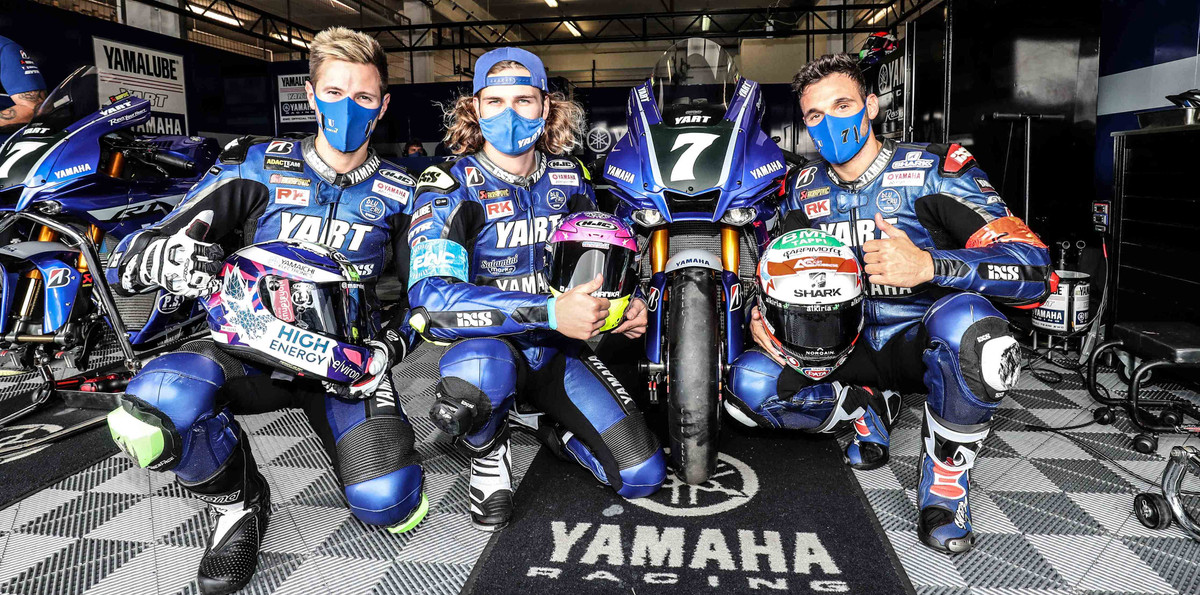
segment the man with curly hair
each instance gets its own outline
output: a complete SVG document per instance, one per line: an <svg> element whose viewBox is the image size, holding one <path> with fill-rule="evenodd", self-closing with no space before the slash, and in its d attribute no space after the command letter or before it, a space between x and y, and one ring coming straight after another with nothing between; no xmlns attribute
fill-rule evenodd
<svg viewBox="0 0 1200 595"><path fill-rule="evenodd" d="M451 344L440 361L441 378L430 417L471 456L470 514L475 527L491 532L506 526L513 510L508 426L509 412L517 399L536 407L554 421L538 423L538 434L559 456L573 458L622 496L632 498L653 494L665 479L664 455L626 390L585 343L605 324L610 302L588 294L600 288L600 278L551 298L542 275L545 242L560 220L570 213L596 208L588 171L575 160L560 156L575 147L582 130L582 108L559 93L549 93L543 64L534 54L515 48L503 48L483 54L476 63L473 95L459 98L448 110L446 144L455 147L460 159L428 168L420 177L409 235L411 323L427 340ZM644 302L635 300L614 332L640 337L647 323Z"/></svg>

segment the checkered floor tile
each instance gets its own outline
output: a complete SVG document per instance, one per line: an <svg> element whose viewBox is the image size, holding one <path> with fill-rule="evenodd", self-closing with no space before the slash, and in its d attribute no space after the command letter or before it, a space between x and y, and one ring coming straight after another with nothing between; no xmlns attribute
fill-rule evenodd
<svg viewBox="0 0 1200 595"><path fill-rule="evenodd" d="M1026 425L1067 426L1089 421L1093 402L1076 378L1065 372L1060 382L1049 384L1029 374L1003 404L975 472L972 502L979 536L977 548L954 558L933 552L917 541L915 494L920 447L921 396L911 395L894 432L892 463L880 469L855 473L918 594L1033 595L1200 594L1200 546L1174 526L1158 532L1144 528L1132 513L1132 496L1148 487L1133 474L1157 479L1169 448L1186 442L1200 447L1200 439L1162 435L1157 455L1142 455L1130 449L1131 424L1121 417L1114 426L1089 426L1057 434L1033 430ZM299 410L241 417L272 490L273 519L260 556L259 569L246 594L455 593L461 589L489 536L470 528L466 512L468 462L423 416L431 404L438 351L422 348L396 371L424 460L430 513L417 529L398 537L364 525L350 515L324 453ZM118 454L0 511L0 593L47 594L195 594L198 589L193 579L208 527L202 504L182 492L168 474L146 473ZM514 434L514 471L519 481L539 447L531 438ZM1110 390L1122 390L1114 374L1101 377ZM1162 385L1158 392L1183 395L1182 386Z"/></svg>

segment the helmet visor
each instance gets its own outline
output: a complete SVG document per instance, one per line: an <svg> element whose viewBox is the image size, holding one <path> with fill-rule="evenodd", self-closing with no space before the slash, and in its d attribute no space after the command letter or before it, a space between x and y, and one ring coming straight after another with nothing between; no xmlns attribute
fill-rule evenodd
<svg viewBox="0 0 1200 595"><path fill-rule="evenodd" d="M575 286L586 283L599 275L603 275L603 284L594 295L606 298L616 298L631 294L636 283L633 266L636 253L626 248L602 242L585 242L563 241L547 245L548 284L556 291L564 292Z"/></svg>
<svg viewBox="0 0 1200 595"><path fill-rule="evenodd" d="M358 283L340 282L315 283L298 281L278 276L265 276L259 283L259 296L264 307L278 319L308 331L349 343L358 343L365 338L364 325L369 319L366 309L364 286Z"/></svg>
<svg viewBox="0 0 1200 595"><path fill-rule="evenodd" d="M863 301L860 297L850 303L832 306L820 306L787 304L766 296L761 296L760 309L771 333L799 358L807 364L823 364L836 359L845 353L853 343L860 330L863 314Z"/></svg>

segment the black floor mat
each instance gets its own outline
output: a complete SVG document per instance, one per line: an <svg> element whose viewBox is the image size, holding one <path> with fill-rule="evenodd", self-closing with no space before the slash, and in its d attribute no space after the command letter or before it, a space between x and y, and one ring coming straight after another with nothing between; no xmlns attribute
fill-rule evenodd
<svg viewBox="0 0 1200 595"><path fill-rule="evenodd" d="M894 595L914 592L851 472L843 463L837 442L832 438L772 434L748 435L725 431L718 473L699 490L670 479L660 492L647 500L627 501L599 484L580 466L557 459L543 448L518 488L514 521L491 541L463 592L478 595L508 593L684 593L841 592Z"/></svg>
<svg viewBox="0 0 1200 595"><path fill-rule="evenodd" d="M0 510L27 495L50 486L67 477L118 452L106 426L102 425L39 448L34 448L27 454L11 455L0 459ZM0 430L0 448L13 446L37 439L62 428L67 428L104 413L100 410L67 408L57 403L46 405L42 410L15 421Z"/></svg>

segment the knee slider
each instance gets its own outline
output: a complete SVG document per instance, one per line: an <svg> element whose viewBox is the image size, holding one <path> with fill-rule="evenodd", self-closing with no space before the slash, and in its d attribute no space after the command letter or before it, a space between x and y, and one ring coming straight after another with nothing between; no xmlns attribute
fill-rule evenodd
<svg viewBox="0 0 1200 595"><path fill-rule="evenodd" d="M389 415L368 418L345 434L337 443L338 466L347 499L354 515L364 522L376 525L391 525L404 520L421 502L420 490L423 478L420 466L420 458L414 447L414 434L410 425L400 416Z"/></svg>
<svg viewBox="0 0 1200 595"><path fill-rule="evenodd" d="M107 421L110 434L118 447L129 455L139 467L157 470L168 470L174 468L181 460L183 449L183 438L178 432L170 417L135 397L128 395L121 398L119 407L108 414Z"/></svg>
<svg viewBox="0 0 1200 595"><path fill-rule="evenodd" d="M441 379L436 388L437 397L430 411L430 418L441 430L453 436L460 436L480 430L486 425L492 414L492 403L488 396L476 386L458 377L449 376Z"/></svg>
<svg viewBox="0 0 1200 595"><path fill-rule="evenodd" d="M621 486L617 491L620 496L627 498L637 498L650 496L656 492L666 480L666 459L660 448L648 459L633 468L620 470Z"/></svg>
<svg viewBox="0 0 1200 595"><path fill-rule="evenodd" d="M1010 332L1007 318L987 299L975 294L964 293L947 296L934 303L924 320L933 344L941 343L950 355L969 391L984 404L1000 403L1007 391L1015 386L1020 372L1020 347Z"/></svg>

